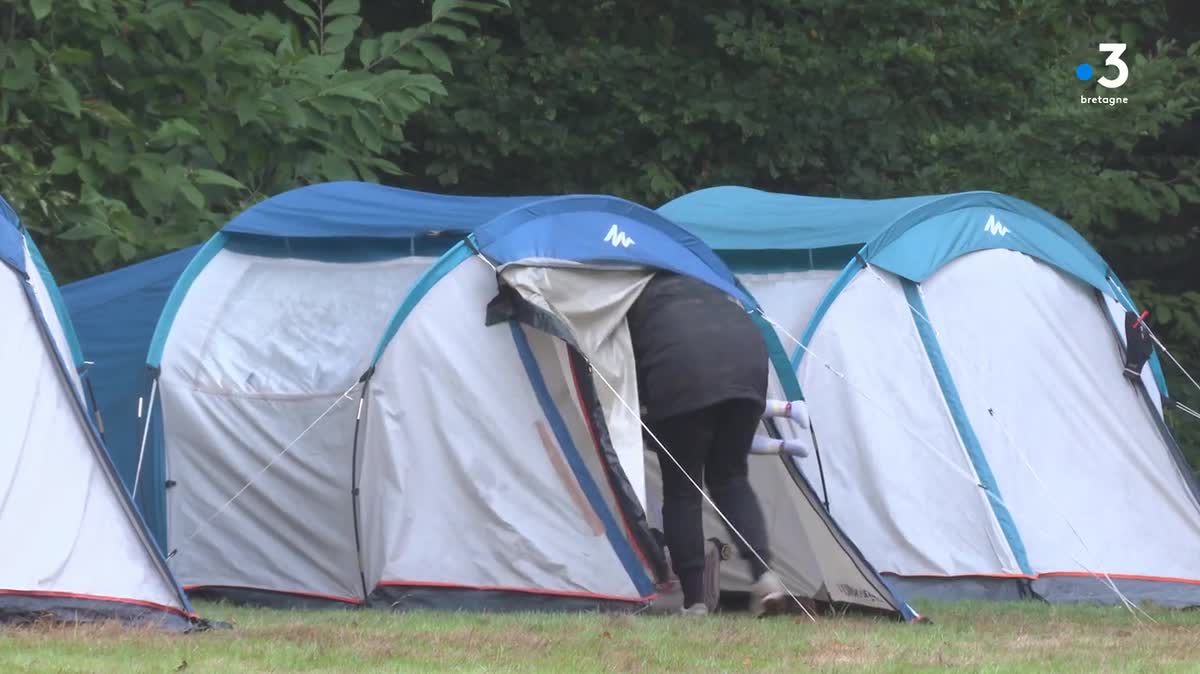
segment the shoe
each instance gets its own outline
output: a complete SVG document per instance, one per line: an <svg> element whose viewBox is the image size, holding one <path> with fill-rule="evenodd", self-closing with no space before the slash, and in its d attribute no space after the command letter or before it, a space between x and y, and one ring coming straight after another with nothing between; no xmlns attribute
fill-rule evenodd
<svg viewBox="0 0 1200 674"><path fill-rule="evenodd" d="M760 617L766 615L774 615L782 612L786 608L789 595L779 576L773 571L768 570L755 581L750 590L750 613L755 617Z"/></svg>
<svg viewBox="0 0 1200 674"><path fill-rule="evenodd" d="M688 617L703 617L709 615L709 611L706 604L699 602L689 607L680 609L680 615Z"/></svg>

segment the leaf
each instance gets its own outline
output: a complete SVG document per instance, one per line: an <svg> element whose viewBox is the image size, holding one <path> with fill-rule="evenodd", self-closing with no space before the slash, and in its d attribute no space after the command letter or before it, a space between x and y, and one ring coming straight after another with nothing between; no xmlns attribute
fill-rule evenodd
<svg viewBox="0 0 1200 674"><path fill-rule="evenodd" d="M335 35L328 37L325 42L325 46L326 54L341 54L349 45L353 41L354 33L342 33L344 34Z"/></svg>
<svg viewBox="0 0 1200 674"><path fill-rule="evenodd" d="M182 183L179 188L186 200L198 209L203 209L205 205L206 201L204 196L195 186L188 183Z"/></svg>
<svg viewBox="0 0 1200 674"><path fill-rule="evenodd" d="M157 209L161 206L162 198L160 191L155 184L142 178L138 178L131 181L130 185L135 198L142 208L148 211L152 211Z"/></svg>
<svg viewBox="0 0 1200 674"><path fill-rule="evenodd" d="M360 113L355 115L351 118L351 123L353 130L360 141L372 152L377 153L381 151L383 144L375 122L369 119L364 115Z"/></svg>
<svg viewBox="0 0 1200 674"><path fill-rule="evenodd" d="M402 176L408 174L399 166L389 160L380 158L373 161L372 164L379 168L385 172L395 176Z"/></svg>
<svg viewBox="0 0 1200 674"><path fill-rule="evenodd" d="M72 241L96 239L109 233L108 229L98 221L93 219L88 219L77 224L64 232L57 235L55 238Z"/></svg>
<svg viewBox="0 0 1200 674"><path fill-rule="evenodd" d="M301 16L316 19L318 14L305 2L302 0L284 0L284 4L295 13Z"/></svg>
<svg viewBox="0 0 1200 674"><path fill-rule="evenodd" d="M83 65L90 64L93 60L93 56L91 52L81 49L70 47L64 47L54 51L53 58L56 63L63 65Z"/></svg>
<svg viewBox="0 0 1200 674"><path fill-rule="evenodd" d="M335 96L349 98L374 103L379 103L379 99L376 95L365 89L363 84L359 82L349 82L332 87L321 92L322 97Z"/></svg>
<svg viewBox="0 0 1200 674"><path fill-rule="evenodd" d="M225 146L219 139L211 135L206 137L206 145L212 158L219 164L223 164L226 160L227 156Z"/></svg>
<svg viewBox="0 0 1200 674"><path fill-rule="evenodd" d="M54 81L54 87L57 91L61 102L63 106L73 117L80 118L81 108L80 95L74 85L69 81L63 78L56 78Z"/></svg>
<svg viewBox="0 0 1200 674"><path fill-rule="evenodd" d="M451 11L445 15L442 23L437 24L437 26L444 26L446 21L452 21L476 28L480 27L479 20L472 15L461 11Z"/></svg>
<svg viewBox="0 0 1200 674"><path fill-rule="evenodd" d="M432 21L438 21L447 13L457 8L460 4L459 0L434 0L432 8Z"/></svg>
<svg viewBox="0 0 1200 674"><path fill-rule="evenodd" d="M354 32L362 23L362 19L357 16L341 16L328 23L325 28L325 35L342 35Z"/></svg>
<svg viewBox="0 0 1200 674"><path fill-rule="evenodd" d="M428 62L416 53L408 50L402 50L391 55L391 60L396 64L405 68L418 69L424 69Z"/></svg>
<svg viewBox="0 0 1200 674"><path fill-rule="evenodd" d="M163 122L155 133L150 138L151 142L174 142L178 143L179 141L202 137L201 132L187 120L180 118L172 118Z"/></svg>
<svg viewBox="0 0 1200 674"><path fill-rule="evenodd" d="M325 7L325 16L336 16L348 14L357 14L360 10L360 4L359 0L334 0Z"/></svg>
<svg viewBox="0 0 1200 674"><path fill-rule="evenodd" d="M363 39L359 49L359 57L360 61L364 67L370 67L379 58L380 52L380 40L373 38Z"/></svg>
<svg viewBox="0 0 1200 674"><path fill-rule="evenodd" d="M252 122L259 121L259 111L260 107L259 102L253 93L246 92L239 96L235 103L235 112L240 126L245 126Z"/></svg>
<svg viewBox="0 0 1200 674"><path fill-rule="evenodd" d="M54 175L63 175L74 173L81 160L74 153L73 149L64 146L60 146L53 149L54 160L49 169L50 173Z"/></svg>
<svg viewBox="0 0 1200 674"><path fill-rule="evenodd" d="M427 60L437 69L447 73L452 73L452 69L450 60L445 51L439 46L431 42L421 40L415 42L414 45Z"/></svg>
<svg viewBox="0 0 1200 674"><path fill-rule="evenodd" d="M35 56L31 48L15 45L7 48L9 52L10 63L0 69L0 89L17 90L24 90L29 88L37 79Z"/></svg>
<svg viewBox="0 0 1200 674"><path fill-rule="evenodd" d="M216 50L221 41L221 36L214 31L210 30L206 30L202 35L201 40L201 46L202 52L207 54Z"/></svg>
<svg viewBox="0 0 1200 674"><path fill-rule="evenodd" d="M107 125L116 127L131 128L134 126L132 121L123 113L114 107L109 102L90 100L83 103L83 109L98 120Z"/></svg>
<svg viewBox="0 0 1200 674"><path fill-rule="evenodd" d="M35 19L40 21L50 14L52 7L52 0L30 0L30 7Z"/></svg>
<svg viewBox="0 0 1200 674"><path fill-rule="evenodd" d="M216 185L234 188L243 190L247 189L243 184L234 178L222 172L209 169L194 169L192 172L192 179L194 183L204 185Z"/></svg>
<svg viewBox="0 0 1200 674"><path fill-rule="evenodd" d="M98 240L93 248L93 253L97 260L103 265L108 265L115 259L117 252L117 243L116 239L111 237L102 238Z"/></svg>
<svg viewBox="0 0 1200 674"><path fill-rule="evenodd" d="M443 23L431 25L430 31L435 34L454 42L462 42L467 40L467 34L461 29L455 26Z"/></svg>

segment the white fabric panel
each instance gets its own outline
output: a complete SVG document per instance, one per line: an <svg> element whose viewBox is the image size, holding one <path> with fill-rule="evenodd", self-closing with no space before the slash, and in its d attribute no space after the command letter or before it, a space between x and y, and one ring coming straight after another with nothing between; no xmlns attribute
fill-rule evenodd
<svg viewBox="0 0 1200 674"><path fill-rule="evenodd" d="M737 275L740 281L758 302L765 316L777 324L774 329L789 359L798 348L797 340L802 338L818 307L840 272L832 270L801 271L766 273L745 273ZM778 419L775 424L783 437L812 440L809 431L790 419ZM768 398L787 399L777 376L771 376L768 383Z"/></svg>
<svg viewBox="0 0 1200 674"><path fill-rule="evenodd" d="M350 263L256 256L223 250L212 259L193 283L171 329L163 359L193 387L226 394L310 395L340 393L366 370L388 322L418 277L432 264L434 258L421 257Z"/></svg>
<svg viewBox="0 0 1200 674"><path fill-rule="evenodd" d="M830 270L813 270L773 273L744 273L738 275L738 279L758 302L765 315L783 327L796 339L801 339L814 313L840 272ZM796 347L795 340L789 337L776 327L781 342L790 356Z"/></svg>
<svg viewBox="0 0 1200 674"><path fill-rule="evenodd" d="M167 576L155 565L153 553L138 532L117 483L105 476L86 432L82 413L68 386L64 386L54 361L36 324L17 276L0 268L0 316L4 316L4 329L0 333L0 368L5 384L0 390L0 550L0 589L64 592L88 596L147 602L182 610L182 604ZM45 317L52 326L58 323L52 309Z"/></svg>
<svg viewBox="0 0 1200 674"><path fill-rule="evenodd" d="M338 402L338 395L289 400L228 397L180 388L177 378L162 381L162 409L167 425L168 477L178 483L168 491L168 549L179 549L170 562L177 577L186 587L209 585L247 587L355 600L363 598L355 546L351 493L351 463L357 398ZM334 410L283 453L306 428L336 402ZM228 506L222 508L247 483L253 483Z"/></svg>
<svg viewBox="0 0 1200 674"><path fill-rule="evenodd" d="M972 573L1020 573L982 491L976 485L973 468L959 438L898 281L888 273L864 270L855 277L825 315L801 364L799 378L806 396L828 488L831 514L879 571L908 575L942 575ZM815 453L799 462L811 483L821 489Z"/></svg>
<svg viewBox="0 0 1200 674"><path fill-rule="evenodd" d="M525 299L559 317L566 323L582 353L600 374L592 377L603 409L613 447L642 507L646 504L642 433L639 402L636 367L632 354L631 340L625 316L654 273L646 271L626 271L508 265L502 272L504 277Z"/></svg>
<svg viewBox="0 0 1200 674"><path fill-rule="evenodd" d="M470 258L436 284L418 305L389 344L370 383L362 462L362 513L367 581L579 592L633 598L638 594L606 536L598 535L556 467L538 429L548 423L521 362L509 325L484 326L485 307L498 291L493 270L477 258ZM547 380L564 375L542 371ZM550 434L548 442L557 451L557 442Z"/></svg>
<svg viewBox="0 0 1200 674"><path fill-rule="evenodd" d="M1125 319L1126 309L1118 300L1108 295L1103 295L1103 299L1115 327L1117 338L1123 346L1126 342ZM1163 418L1163 406L1162 395L1148 360L1141 372L1141 378L1144 386L1159 417Z"/></svg>
<svg viewBox="0 0 1200 674"><path fill-rule="evenodd" d="M25 254L25 269L44 318L49 328L55 344L68 368L71 382L81 397L83 396L83 387L73 359L73 355L63 327L59 321L50 292L45 283L35 264L27 244Z"/></svg>
<svg viewBox="0 0 1200 674"><path fill-rule="evenodd" d="M170 547L180 550L171 562L184 585L229 585L355 599L363 598L354 537L351 490L353 441L357 400L340 398L365 371L389 321L431 258L404 258L365 263L338 263L256 256L223 250L209 263L194 282L174 322L164 352L160 382L169 478L178 483L167 492ZM245 484L254 484L221 510Z"/></svg>
<svg viewBox="0 0 1200 674"><path fill-rule="evenodd" d="M1135 388L1122 375L1122 358L1107 315L1096 302L1094 290L1029 257L1007 250L975 253L950 264L924 285L925 300L966 406L1037 572L1083 571L1082 565L1099 572L1200 579L1200 510L1161 438L1152 414Z"/></svg>

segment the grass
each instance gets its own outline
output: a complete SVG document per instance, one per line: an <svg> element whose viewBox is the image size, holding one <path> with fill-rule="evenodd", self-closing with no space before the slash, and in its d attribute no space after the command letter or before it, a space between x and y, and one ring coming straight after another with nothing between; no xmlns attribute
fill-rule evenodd
<svg viewBox="0 0 1200 674"><path fill-rule="evenodd" d="M921 607L935 625L907 625L869 617L825 617L816 624L794 617L758 620L732 615L693 619L663 616L425 613L394 614L381 611L290 611L239 608L221 604L201 604L196 608L206 617L233 622L234 629L184 635L169 635L106 624L85 626L40 626L0 629L0 672L501 672L531 672L926 671L953 668L974 671L1200 671L1200 612L1150 611L1156 622L1138 621L1123 608L1063 607L1029 604L953 604Z"/></svg>

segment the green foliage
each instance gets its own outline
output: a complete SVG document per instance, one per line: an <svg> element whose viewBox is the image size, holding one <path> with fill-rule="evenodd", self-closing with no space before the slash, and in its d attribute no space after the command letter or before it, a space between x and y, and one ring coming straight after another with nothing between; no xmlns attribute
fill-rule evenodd
<svg viewBox="0 0 1200 674"><path fill-rule="evenodd" d="M1172 6L1191 15L1193 34L1157 0L1094 2L1085 9L1070 0L975 0L959 3L900 0L884 3L831 3L826 0L762 0L734 5L706 0L638 4L549 0L519 3L488 30L460 46L449 97L413 120L429 187L475 193L613 192L654 206L691 189L716 184L740 184L795 193L860 197L880 197L979 189L1002 191L1034 202L1072 223L1097 246L1142 302L1155 309L1152 323L1180 359L1200 371L1200 275L1195 272L1200 256L1200 45L1173 41L1200 37L1200 15L1185 1ZM1084 62L1109 75L1099 42L1127 41L1128 82L1116 91L1076 79L1074 67ZM1169 366L1173 394L1200 407L1200 393ZM1179 434L1200 461L1200 422L1180 421ZM1126 96L1122 105L1081 104L1080 96Z"/></svg>
<svg viewBox="0 0 1200 674"><path fill-rule="evenodd" d="M18 0L0 13L0 189L43 243L59 278L67 279L201 240L237 211L260 198L310 182L345 179L376 180L404 173L393 157L409 146L403 129L410 116L446 92L441 77L451 71L444 45L464 40L480 16L499 3L438 0L425 24L376 34L362 23L359 0L285 0L285 15L241 13L218 0L82 0L52 4L49 0ZM78 246L88 246L91 255L79 255Z"/></svg>

